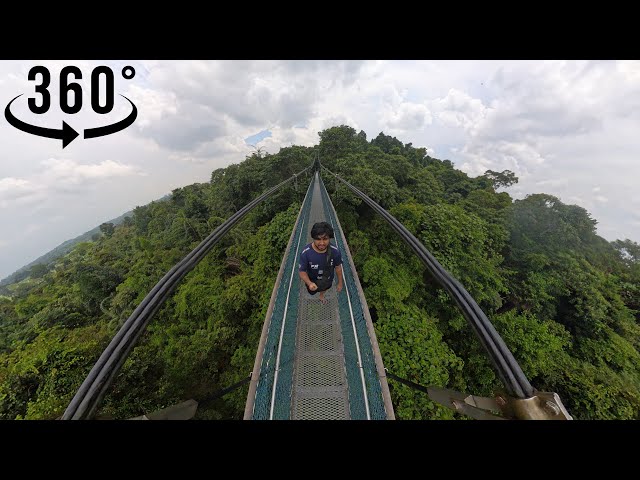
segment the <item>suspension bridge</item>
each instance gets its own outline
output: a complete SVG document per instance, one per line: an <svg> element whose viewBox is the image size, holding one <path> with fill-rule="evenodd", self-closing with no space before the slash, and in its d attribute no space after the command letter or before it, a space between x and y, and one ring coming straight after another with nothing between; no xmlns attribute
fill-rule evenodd
<svg viewBox="0 0 640 480"><path fill-rule="evenodd" d="M463 286L445 270L420 242L397 220L361 191L324 167L316 160L313 165L275 186L242 208L216 229L158 282L122 326L100 357L78 390L60 419L93 419L102 400L120 368L153 316L183 278L233 226L253 208L280 188L310 171L312 175L275 282L251 374L243 380L211 396L216 398L249 383L244 420L395 420L388 382L389 378L421 391L439 404L476 419L573 419L556 393L537 391L528 381L517 362L489 320ZM505 393L494 397L481 397L432 386L423 386L396 376L385 369L366 301L344 233L320 174L325 174L344 184L387 221L411 248L460 309L484 348L505 388ZM329 289L324 302L309 294L298 274L298 259L303 247L311 241L310 232L312 224L323 221L330 223L335 231L334 245L343 253L343 290ZM160 411L142 415L136 419L190 419L196 414L199 402L192 399Z"/></svg>

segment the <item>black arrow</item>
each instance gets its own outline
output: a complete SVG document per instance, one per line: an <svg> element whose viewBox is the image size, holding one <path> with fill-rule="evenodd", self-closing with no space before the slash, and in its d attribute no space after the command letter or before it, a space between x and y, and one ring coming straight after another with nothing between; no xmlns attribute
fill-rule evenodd
<svg viewBox="0 0 640 480"><path fill-rule="evenodd" d="M115 133L126 128L132 124L135 120L137 116L137 109L135 105L126 97L120 94L124 98L132 105L133 109L131 113L128 117L120 121L113 124L95 128L89 129L84 129L84 139L94 138L111 134Z"/></svg>
<svg viewBox="0 0 640 480"><path fill-rule="evenodd" d="M29 124L18 119L11 113L10 106L21 94L11 100L5 109L5 118L13 127L30 134L48 138L61 139L63 142L63 149L75 139L79 135L73 128L63 121L63 126L60 130L41 127Z"/></svg>

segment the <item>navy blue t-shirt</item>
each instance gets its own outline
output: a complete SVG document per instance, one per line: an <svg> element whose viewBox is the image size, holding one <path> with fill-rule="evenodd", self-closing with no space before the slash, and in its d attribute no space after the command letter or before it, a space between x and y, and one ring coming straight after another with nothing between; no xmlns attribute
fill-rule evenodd
<svg viewBox="0 0 640 480"><path fill-rule="evenodd" d="M314 250L311 243L308 243L303 249L300 255L299 262L299 271L306 271L311 281L315 283L318 278L321 278L328 273L326 262L327 252L319 253ZM331 264L333 265L329 279L333 281L336 266L342 265L342 258L341 253L337 247L331 244L329 246L332 250Z"/></svg>

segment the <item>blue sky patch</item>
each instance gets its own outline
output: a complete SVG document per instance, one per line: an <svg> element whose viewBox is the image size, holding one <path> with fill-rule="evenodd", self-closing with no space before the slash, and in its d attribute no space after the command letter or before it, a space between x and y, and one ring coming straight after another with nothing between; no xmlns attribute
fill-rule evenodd
<svg viewBox="0 0 640 480"><path fill-rule="evenodd" d="M254 135L248 137L244 139L245 143L249 145L255 145L259 142L263 140L265 138L273 136L269 130L263 130L258 133Z"/></svg>

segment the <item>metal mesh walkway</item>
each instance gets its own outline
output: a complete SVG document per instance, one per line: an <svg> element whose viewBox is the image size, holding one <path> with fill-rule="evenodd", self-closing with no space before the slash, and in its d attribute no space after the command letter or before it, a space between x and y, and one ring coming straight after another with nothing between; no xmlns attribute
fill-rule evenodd
<svg viewBox="0 0 640 480"><path fill-rule="evenodd" d="M316 173L309 187L287 247L273 291L254 366L244 419L336 420L341 419L393 419L394 416L385 375L372 324L350 254L335 212L318 173ZM324 220L333 225L336 237L331 243L339 247L343 257L344 289L338 295L334 285L326 294L327 304L322 304L317 296L309 295L297 272L299 254L307 243L311 242L310 231L312 224Z"/></svg>
<svg viewBox="0 0 640 480"><path fill-rule="evenodd" d="M349 404L343 348L335 286L326 293L327 304L322 304L317 295L312 296L308 293L304 283L300 281L299 292L301 306L298 321L297 337L292 398L292 419L349 419ZM320 183L316 181L314 185L308 225L312 226L316 222L327 221L321 196ZM306 244L312 241L309 227L306 233Z"/></svg>

